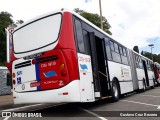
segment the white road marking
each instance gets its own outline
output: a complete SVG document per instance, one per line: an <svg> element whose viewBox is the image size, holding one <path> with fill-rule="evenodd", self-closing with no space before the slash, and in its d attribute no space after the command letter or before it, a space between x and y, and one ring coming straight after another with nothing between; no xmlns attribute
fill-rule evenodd
<svg viewBox="0 0 160 120"><path fill-rule="evenodd" d="M142 95L140 96L145 96L156 97L160 97L160 96L148 95Z"/></svg>
<svg viewBox="0 0 160 120"><path fill-rule="evenodd" d="M11 117L9 116L5 118L2 120L7 120Z"/></svg>
<svg viewBox="0 0 160 120"><path fill-rule="evenodd" d="M15 108L11 109L1 110L5 112L6 111L13 111L21 109L26 108L37 106L43 105L45 104L37 104L33 105L30 105L22 107ZM45 106L44 107L31 110L32 111L39 110L51 107L55 106L59 106L60 105L67 104L65 103L60 103L62 104L57 104L53 105ZM11 117L9 115L8 117L6 117L2 120L7 120Z"/></svg>
<svg viewBox="0 0 160 120"><path fill-rule="evenodd" d="M22 107L15 108L11 109L1 110L4 111L13 111L21 109L26 108L37 106L44 105L42 104L36 104L34 105L30 105Z"/></svg>
<svg viewBox="0 0 160 120"><path fill-rule="evenodd" d="M97 114L88 110L82 108L78 108L80 109L96 117L97 117L102 120L109 120L105 118L100 116Z"/></svg>
<svg viewBox="0 0 160 120"><path fill-rule="evenodd" d="M40 106L41 105L46 105L44 104L36 104L34 105L30 105L22 107L15 108L3 110L1 111L15 111L21 109L32 107ZM48 105L47 103L46 106L41 107L36 109L30 110L31 111L39 110L47 108L61 105L65 104L67 103L62 103L58 104L58 103L53 105L51 104Z"/></svg>
<svg viewBox="0 0 160 120"><path fill-rule="evenodd" d="M30 113L31 111L35 111L44 109L52 107L56 107L57 106L67 104L65 103L62 103L58 104L50 105L39 108L31 110L30 109Z"/></svg>
<svg viewBox="0 0 160 120"><path fill-rule="evenodd" d="M126 100L119 100L122 101L134 103L146 105L151 106L157 107L158 110L160 107L160 105L157 105L145 103L132 101Z"/></svg>

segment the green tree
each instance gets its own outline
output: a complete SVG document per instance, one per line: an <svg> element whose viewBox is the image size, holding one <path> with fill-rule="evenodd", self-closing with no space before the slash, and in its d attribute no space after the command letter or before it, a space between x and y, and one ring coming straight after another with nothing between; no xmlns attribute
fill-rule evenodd
<svg viewBox="0 0 160 120"><path fill-rule="evenodd" d="M144 55L144 51L143 52L142 50L141 55Z"/></svg>
<svg viewBox="0 0 160 120"><path fill-rule="evenodd" d="M0 15L0 65L5 65L6 59L6 35L4 29L8 27L10 25L14 23L12 19L12 15L10 13L6 12L1 12Z"/></svg>
<svg viewBox="0 0 160 120"><path fill-rule="evenodd" d="M25 22L22 20L17 20L13 25L13 27L16 27L21 24Z"/></svg>
<svg viewBox="0 0 160 120"><path fill-rule="evenodd" d="M101 28L100 20L100 16L98 14L90 13L87 12L83 10L81 10L78 8L77 8L73 10L75 11L75 12L82 16L95 25L100 28ZM102 16L102 20L103 26L104 31L111 35L112 35L111 31L109 30L111 27L107 20L104 16Z"/></svg>
<svg viewBox="0 0 160 120"><path fill-rule="evenodd" d="M154 54L153 55L153 61L156 62L160 63L160 55ZM143 51L143 55L141 51L141 53L142 55L150 59L152 59L151 54L150 52Z"/></svg>
<svg viewBox="0 0 160 120"><path fill-rule="evenodd" d="M5 13L4 11L0 13L0 66L4 66L6 62L6 39L5 28L9 27L7 26L16 27L18 25L23 23L23 20L18 20L15 22L13 21L12 16L10 13L6 12Z"/></svg>

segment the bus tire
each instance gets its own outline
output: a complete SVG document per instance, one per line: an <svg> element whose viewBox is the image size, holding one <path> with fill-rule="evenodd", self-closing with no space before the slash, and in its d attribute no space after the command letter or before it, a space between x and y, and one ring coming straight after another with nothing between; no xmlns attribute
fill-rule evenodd
<svg viewBox="0 0 160 120"><path fill-rule="evenodd" d="M153 86L151 86L151 89L154 89L155 87L155 79L153 77Z"/></svg>
<svg viewBox="0 0 160 120"><path fill-rule="evenodd" d="M120 89L117 81L114 80L112 83L112 99L111 97L112 101L113 102L117 102L119 100L120 96Z"/></svg>

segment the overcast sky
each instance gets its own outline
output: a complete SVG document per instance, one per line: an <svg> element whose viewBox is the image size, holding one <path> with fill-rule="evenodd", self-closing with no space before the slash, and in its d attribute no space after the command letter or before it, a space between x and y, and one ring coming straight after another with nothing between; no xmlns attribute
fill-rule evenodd
<svg viewBox="0 0 160 120"><path fill-rule="evenodd" d="M112 34L113 38L119 42L132 49L134 45L138 45L140 48L140 50L144 50L150 52L151 49L148 46L148 44L154 44L153 53L160 53L160 0L101 0L102 4L102 14L106 17L112 28L111 29ZM44 13L52 11L56 9L63 8L67 8L72 10L75 8L79 8L92 13L98 13L99 15L99 0L0 0L0 12L2 11L6 11L12 14L15 21L18 20L22 19L22 20L26 21Z"/></svg>

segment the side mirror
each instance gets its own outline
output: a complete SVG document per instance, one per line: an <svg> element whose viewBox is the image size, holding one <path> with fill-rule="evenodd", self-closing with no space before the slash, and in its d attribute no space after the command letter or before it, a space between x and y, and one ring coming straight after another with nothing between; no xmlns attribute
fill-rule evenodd
<svg viewBox="0 0 160 120"><path fill-rule="evenodd" d="M7 73L7 86L12 86L12 77L10 73Z"/></svg>

